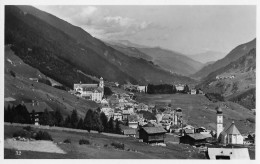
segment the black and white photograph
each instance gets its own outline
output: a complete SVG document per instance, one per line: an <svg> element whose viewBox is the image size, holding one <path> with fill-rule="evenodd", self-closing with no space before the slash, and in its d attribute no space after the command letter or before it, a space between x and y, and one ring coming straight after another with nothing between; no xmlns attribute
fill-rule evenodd
<svg viewBox="0 0 260 164"><path fill-rule="evenodd" d="M1 33L2 90L2 122L1 150L3 160L9 162L13 159L122 159L213 160L256 160L256 97L256 65L257 13L257 1L253 0L248 3L208 3L176 3L155 1L142 3L122 3L94 2L72 1L43 3L10 1L5 0L1 7L2 28Z"/></svg>

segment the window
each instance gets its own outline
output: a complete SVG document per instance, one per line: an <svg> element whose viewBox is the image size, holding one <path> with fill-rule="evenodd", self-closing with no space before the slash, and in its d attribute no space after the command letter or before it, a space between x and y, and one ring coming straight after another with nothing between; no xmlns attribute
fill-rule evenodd
<svg viewBox="0 0 260 164"><path fill-rule="evenodd" d="M216 159L219 160L230 160L230 156L220 155L216 155Z"/></svg>

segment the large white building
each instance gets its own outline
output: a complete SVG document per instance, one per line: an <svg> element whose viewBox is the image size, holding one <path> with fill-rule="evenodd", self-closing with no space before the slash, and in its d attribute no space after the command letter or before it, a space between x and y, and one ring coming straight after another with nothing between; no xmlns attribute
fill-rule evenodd
<svg viewBox="0 0 260 164"><path fill-rule="evenodd" d="M219 143L226 144L243 144L243 137L235 125L234 120L230 125L223 128L223 116L222 109L219 107L218 106L217 113L217 139L221 142Z"/></svg>
<svg viewBox="0 0 260 164"><path fill-rule="evenodd" d="M102 77L101 76L99 84L74 84L74 91L76 91L78 96L81 97L94 101L99 102L101 102L102 99L104 94L104 82Z"/></svg>

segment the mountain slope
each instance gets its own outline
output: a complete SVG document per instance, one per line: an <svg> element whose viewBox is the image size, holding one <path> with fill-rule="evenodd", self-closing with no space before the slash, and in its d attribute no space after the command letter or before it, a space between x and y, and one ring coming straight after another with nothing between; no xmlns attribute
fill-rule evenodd
<svg viewBox="0 0 260 164"><path fill-rule="evenodd" d="M79 98L63 90L57 89L48 85L42 83L29 80L29 78L49 78L43 74L38 70L26 64L17 56L14 53L9 46L5 46L5 70L4 79L5 77L4 96L7 97L11 97L16 99L18 103L25 102L31 102L31 100L35 100L42 101L46 103L55 110L59 109L64 116L71 114L71 111L76 108L80 117L84 117L88 109L95 109L99 106L95 102ZM11 70L15 75L15 77L10 74Z"/></svg>
<svg viewBox="0 0 260 164"><path fill-rule="evenodd" d="M145 60L132 57L130 57L106 45L80 28L72 25L56 17L29 6L18 6L19 8L12 6L6 6L6 28L5 33L7 37L6 44L13 44L12 48L18 56L22 58L27 63L39 69L45 74L62 71L62 69L55 66L58 65L70 65L72 70L80 70L84 73L100 77L101 76L110 81L117 81L121 83L129 82L134 83L158 83L178 81L189 83L194 81L189 78L171 74L157 66L152 64ZM70 78L70 80L64 80L62 76L64 72L57 75L56 80L65 82L71 87L73 83L80 81L76 78ZM28 48L33 50L30 52L26 52ZM49 64L55 62L59 63L50 65ZM55 76L53 73L47 76ZM48 70L45 68L51 68Z"/></svg>
<svg viewBox="0 0 260 164"><path fill-rule="evenodd" d="M240 93L245 95L242 97L246 97L244 92L251 94L253 92L247 92L246 91L250 90L255 89L256 85L256 76L255 72L256 68L256 49L254 48L247 53L246 54L235 61L232 62L226 66L219 69L209 74L198 87L202 88L206 92L210 92L219 93L226 97L226 98L232 100L237 98L233 98L235 97L239 97Z"/></svg>
<svg viewBox="0 0 260 164"><path fill-rule="evenodd" d="M222 59L219 60L212 64L208 65L204 67L199 71L192 75L192 77L197 78L201 78L205 77L210 74L210 73L215 71L221 68L226 66L232 62L238 59L245 54L249 52L252 48L256 48L256 39L253 39L253 40L247 43L243 44L240 45L235 48L230 52Z"/></svg>
<svg viewBox="0 0 260 164"><path fill-rule="evenodd" d="M152 60L152 56L151 58L150 56L145 54L137 49L136 47L128 46L125 45L120 43L116 43L106 42L106 44L123 53L126 55L137 58L141 58L147 60L147 61L151 61Z"/></svg>
<svg viewBox="0 0 260 164"><path fill-rule="evenodd" d="M205 64L206 63L216 61L222 59L224 57L225 57L226 54L221 52L211 51L207 51L205 52L193 55L189 55L188 57L196 61L198 61Z"/></svg>
<svg viewBox="0 0 260 164"><path fill-rule="evenodd" d="M138 48L140 51L152 57L153 58L153 62L166 70L168 70L172 72L184 75L189 75L194 73L200 69L202 68L203 64L187 57L187 56L181 54L177 52L172 51L163 49L158 47L154 47L156 48Z"/></svg>

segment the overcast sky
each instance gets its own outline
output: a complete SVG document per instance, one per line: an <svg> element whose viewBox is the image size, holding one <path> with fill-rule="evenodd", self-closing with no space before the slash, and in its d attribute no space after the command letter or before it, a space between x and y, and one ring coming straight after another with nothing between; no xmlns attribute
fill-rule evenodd
<svg viewBox="0 0 260 164"><path fill-rule="evenodd" d="M134 43L151 46L158 46L172 50L181 52L185 54L194 54L204 52L209 50L223 52L227 53L236 46L242 43L248 42L256 37L256 6L34 6L40 9L50 13L75 25L81 27L95 37L107 40L128 40Z"/></svg>

